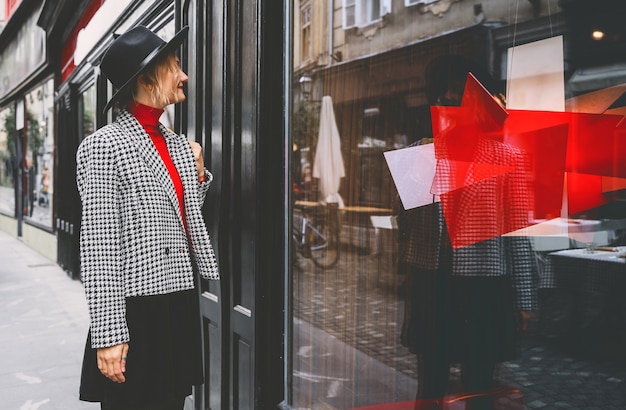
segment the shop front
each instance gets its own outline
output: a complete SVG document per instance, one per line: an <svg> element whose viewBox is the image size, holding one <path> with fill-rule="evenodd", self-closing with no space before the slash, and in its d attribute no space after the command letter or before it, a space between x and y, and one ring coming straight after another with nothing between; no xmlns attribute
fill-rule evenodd
<svg viewBox="0 0 626 410"><path fill-rule="evenodd" d="M23 1L14 11L1 34L3 39L0 60L0 76L2 80L0 90L0 228L21 239L26 243L52 258L56 251L56 242L53 231L53 216L55 172L54 143L53 80L48 71L45 34L36 24L42 1Z"/></svg>

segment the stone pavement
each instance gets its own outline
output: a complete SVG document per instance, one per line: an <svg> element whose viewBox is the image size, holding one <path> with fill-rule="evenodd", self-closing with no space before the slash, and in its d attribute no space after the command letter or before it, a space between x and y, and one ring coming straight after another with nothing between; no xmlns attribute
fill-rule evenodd
<svg viewBox="0 0 626 410"><path fill-rule="evenodd" d="M294 364L297 408L342 409L409 400L416 394L417 357L401 344L401 328L403 315L402 282L386 260L386 256L346 251L335 268L324 271L315 268L309 260L299 258L294 271L294 351L298 351ZM586 301L578 300L576 306L585 306L579 315L572 315L573 302L568 292L556 290L540 293L540 303L543 308L537 315L531 331L521 339L521 356L515 360L501 364L496 371L496 383L518 388L523 392L527 409L610 410L626 410L626 323L622 320L599 322L602 295L588 295ZM455 365L451 370L450 388L455 392L460 381L460 369Z"/></svg>
<svg viewBox="0 0 626 410"><path fill-rule="evenodd" d="M0 232L0 410L34 410L38 409L79 410L100 409L99 405L78 401L78 390L83 350L88 326L88 315L81 283L72 279L53 261L49 260L8 234Z"/></svg>
<svg viewBox="0 0 626 410"><path fill-rule="evenodd" d="M93 410L100 409L99 403L81 402L78 397L83 351L89 323L87 307L81 282L70 278L55 262L48 259L7 233L0 231L0 410ZM186 397L184 410L194 409L192 397Z"/></svg>

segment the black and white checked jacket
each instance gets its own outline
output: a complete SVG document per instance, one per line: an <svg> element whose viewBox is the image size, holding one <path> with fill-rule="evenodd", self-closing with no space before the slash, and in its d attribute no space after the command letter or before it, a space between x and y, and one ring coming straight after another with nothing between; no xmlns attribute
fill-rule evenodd
<svg viewBox="0 0 626 410"><path fill-rule="evenodd" d="M509 276L514 291L516 308L520 310L534 310L538 308L538 281L536 263L533 249L529 238L521 236L508 236L495 233L492 238L451 250L442 203L436 203L410 210L404 211L397 195L394 204L394 210L398 217L398 223L400 230L400 260L404 263L421 269L438 270L440 254L451 252L452 264L452 274L456 276ZM476 237L476 232L484 233L486 227L495 229L505 217L513 225L525 226L528 216L530 187L524 185L526 177L514 172L486 179L464 188L454 220L457 225L458 235L465 235L469 238ZM516 148L488 140L483 142L476 161L488 164L497 164L504 160L507 165L516 164L513 169L522 170L528 167L522 154Z"/></svg>
<svg viewBox="0 0 626 410"><path fill-rule="evenodd" d="M201 212L201 208L212 177L208 172L206 182L199 182L193 153L187 140L159 126L164 137L172 160L180 175L184 191L184 206L189 239L185 231L176 192L167 169L149 136L131 113L122 111L115 122L101 128L82 142L77 153L77 182L82 204L82 217L80 243L81 271L89 310L92 348L111 346L129 341L129 334L125 319L127 297L163 294L194 288L192 256L202 277L215 280L219 279L217 262Z"/></svg>

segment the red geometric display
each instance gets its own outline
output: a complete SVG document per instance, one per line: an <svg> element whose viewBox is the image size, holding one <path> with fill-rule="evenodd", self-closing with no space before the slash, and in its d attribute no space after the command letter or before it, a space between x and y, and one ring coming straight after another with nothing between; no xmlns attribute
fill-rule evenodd
<svg viewBox="0 0 626 410"><path fill-rule="evenodd" d="M440 196L453 247L459 248L533 225L538 221L559 217L563 206L563 188L566 180L568 213L572 214L605 204L608 200L603 191L603 177L626 178L626 122L621 115L515 110L505 110L470 73L468 76L461 107L431 107L431 113L437 165L431 192Z"/></svg>

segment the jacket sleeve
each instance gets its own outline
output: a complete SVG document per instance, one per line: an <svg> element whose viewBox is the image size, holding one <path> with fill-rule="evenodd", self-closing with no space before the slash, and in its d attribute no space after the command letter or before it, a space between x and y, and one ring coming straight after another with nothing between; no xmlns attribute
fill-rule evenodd
<svg viewBox="0 0 626 410"><path fill-rule="evenodd" d="M211 183L213 179L213 175L205 168L205 180L202 182L198 182L198 192L201 204L202 203L204 203L205 198Z"/></svg>
<svg viewBox="0 0 626 410"><path fill-rule="evenodd" d="M505 237L507 247L512 281L516 297L516 306L518 310L535 310L538 306L538 274L535 253L530 238L522 236ZM510 231L528 227L534 198L530 183L530 167L526 153L514 147L507 146L510 151L514 169L508 189L507 216L511 222Z"/></svg>
<svg viewBox="0 0 626 410"><path fill-rule="evenodd" d="M199 202L196 202L195 208L193 205L188 209L187 216L189 222L188 224L191 234L191 239L194 256L201 276L208 280L219 280L219 271L217 263L217 259L207 230L201 212L201 208L206 196L210 184L213 179L212 173L205 169L206 180L203 182L199 182L198 198Z"/></svg>
<svg viewBox="0 0 626 410"><path fill-rule="evenodd" d="M533 249L529 238L521 236L503 237L506 242L507 252L507 256L509 259L510 274L515 297L515 304L517 309L528 311L538 309L538 280Z"/></svg>
<svg viewBox="0 0 626 410"><path fill-rule="evenodd" d="M94 134L83 141L77 152L77 182L82 204L81 234L80 239L81 274L84 285L89 312L92 347L97 348L111 346L129 341L129 334L125 319L126 311L122 272L122 248L120 206L120 179L116 165L118 156L113 151L110 141L110 135Z"/></svg>

